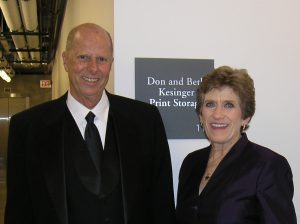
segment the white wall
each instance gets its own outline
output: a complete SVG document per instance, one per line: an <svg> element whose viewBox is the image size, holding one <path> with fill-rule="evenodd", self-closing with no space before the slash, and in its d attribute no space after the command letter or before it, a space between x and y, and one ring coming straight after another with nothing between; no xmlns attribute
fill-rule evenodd
<svg viewBox="0 0 300 224"><path fill-rule="evenodd" d="M115 92L119 94L134 98L134 57L188 58L215 59L215 67L226 64L238 68L247 68L255 82L256 90L257 109L248 132L248 136L251 140L268 147L285 156L289 161L294 173L295 196L294 200L298 217L300 213L300 163L297 163L300 155L300 127L299 123L300 111L300 23L300 0L250 0L246 1L234 0L219 1L215 0L153 0L149 1L137 0L115 0L114 32L115 38ZM170 140L174 177L174 187L177 191L177 176L183 157L189 152L202 147L208 143L203 140Z"/></svg>
<svg viewBox="0 0 300 224"><path fill-rule="evenodd" d="M109 0L70 0L67 4L63 23L58 48L56 54L52 75L53 86L52 91L52 98L56 98L62 95L68 90L69 86L69 82L67 74L64 69L62 58L62 53L65 49L66 42L67 36L70 30L76 26L82 23L90 22L98 24L107 30L111 35L113 39L113 29L113 1ZM113 72L114 68L112 68L109 81L106 88L110 91L113 91L114 87L114 79Z"/></svg>

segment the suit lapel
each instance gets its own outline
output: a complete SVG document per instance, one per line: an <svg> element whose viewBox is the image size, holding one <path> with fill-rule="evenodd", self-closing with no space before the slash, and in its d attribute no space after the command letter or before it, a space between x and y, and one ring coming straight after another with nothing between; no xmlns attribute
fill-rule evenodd
<svg viewBox="0 0 300 224"><path fill-rule="evenodd" d="M132 121L127 112L123 113L124 108L118 105L118 100L115 100L114 96L108 93L108 96L110 104L110 110L113 127L115 132L116 146L118 151L120 163L120 172L122 192L124 213L124 219L126 224L130 216L136 212L132 209L136 206L128 203L129 198L136 198L136 192L139 192L138 185L139 187L139 183L135 183L140 180L137 177L141 176L140 169L138 150L136 150L136 145L140 145L138 144L139 138L137 138L138 134L137 132L138 128L135 128L135 125Z"/></svg>
<svg viewBox="0 0 300 224"><path fill-rule="evenodd" d="M217 186L222 187L226 186L230 183L229 182L233 180L237 171L236 167L242 167L242 164L238 165L238 163L243 163L244 159L243 161L241 158L248 142L248 140L246 134L243 134L242 137L233 147L223 159L220 163L219 165L216 169L211 178L203 190L200 196L205 195L211 191L215 191Z"/></svg>
<svg viewBox="0 0 300 224"><path fill-rule="evenodd" d="M53 202L53 206L56 210L61 224L68 224L67 212L65 174L64 164L63 135L63 119L66 109L66 94L58 100L53 102L53 110L49 110L47 115L45 113L45 118L42 122L43 127L42 130L47 130L47 133L41 133L39 139L36 140L40 143L37 144L43 148L39 151L41 152L41 156L46 184L48 188L49 194Z"/></svg>
<svg viewBox="0 0 300 224"><path fill-rule="evenodd" d="M113 122L111 112L109 112L107 127L106 134L105 146L103 154L102 168L102 177L101 190L102 196L105 196L110 194L120 182L120 162L119 155L117 147L115 134Z"/></svg>

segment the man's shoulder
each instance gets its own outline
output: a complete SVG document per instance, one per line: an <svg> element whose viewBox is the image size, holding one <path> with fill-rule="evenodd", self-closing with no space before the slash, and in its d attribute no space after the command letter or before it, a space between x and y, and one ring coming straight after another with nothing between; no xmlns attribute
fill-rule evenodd
<svg viewBox="0 0 300 224"><path fill-rule="evenodd" d="M154 110L158 109L154 106L148 103L144 102L134 99L118 95L112 94L109 93L108 96L110 103L111 106L114 107L123 107L129 109L131 108L133 110Z"/></svg>
<svg viewBox="0 0 300 224"><path fill-rule="evenodd" d="M13 119L22 119L26 118L28 119L32 117L33 118L34 117L38 119L41 116L49 116L49 114L54 114L52 113L58 114L61 109L60 107L65 104L62 102L65 102L66 98L67 97L63 96L62 97L39 104L29 108L23 111L19 112L12 116Z"/></svg>

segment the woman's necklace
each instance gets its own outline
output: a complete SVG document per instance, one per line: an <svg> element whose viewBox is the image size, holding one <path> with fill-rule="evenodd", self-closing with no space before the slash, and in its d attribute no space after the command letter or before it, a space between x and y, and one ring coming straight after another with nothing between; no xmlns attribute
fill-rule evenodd
<svg viewBox="0 0 300 224"><path fill-rule="evenodd" d="M211 176L210 173L207 173L205 177L204 178L205 182L206 180L207 182L210 177Z"/></svg>
<svg viewBox="0 0 300 224"><path fill-rule="evenodd" d="M199 192L200 194L210 179L216 169L226 154L221 153L220 155L216 157L211 155L209 158L205 172L200 183Z"/></svg>
<svg viewBox="0 0 300 224"><path fill-rule="evenodd" d="M206 171L204 176L204 180L208 181L221 161L224 157L225 156L224 154L220 154L218 157L210 156L210 157L207 164Z"/></svg>

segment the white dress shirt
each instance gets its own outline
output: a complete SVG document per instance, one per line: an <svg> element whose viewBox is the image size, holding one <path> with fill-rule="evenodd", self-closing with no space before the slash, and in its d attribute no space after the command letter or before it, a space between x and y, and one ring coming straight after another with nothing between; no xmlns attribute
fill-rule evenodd
<svg viewBox="0 0 300 224"><path fill-rule="evenodd" d="M108 119L109 103L108 98L105 91L104 90L101 99L95 107L91 110L87 108L75 99L70 93L70 91L68 91L67 102L66 102L69 110L71 113L84 139L84 136L85 128L87 123L85 119L85 118L89 111L92 111L95 115L95 117L94 122L99 132L104 150L107 124Z"/></svg>

